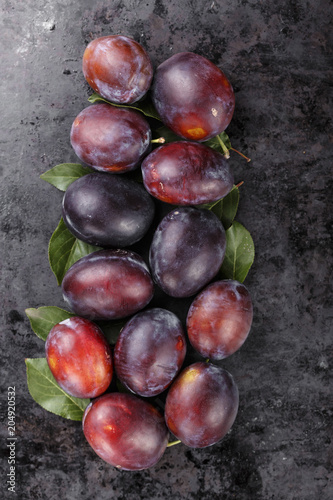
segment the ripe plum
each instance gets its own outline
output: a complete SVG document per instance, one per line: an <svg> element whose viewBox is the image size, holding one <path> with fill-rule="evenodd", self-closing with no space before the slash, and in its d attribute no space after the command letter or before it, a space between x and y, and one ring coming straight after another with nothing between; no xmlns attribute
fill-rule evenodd
<svg viewBox="0 0 333 500"><path fill-rule="evenodd" d="M142 163L143 182L148 192L155 197L167 203L181 205L198 205L215 201L227 195L232 190L234 179L228 163L222 154L203 144L180 141L161 146L149 154Z"/></svg>
<svg viewBox="0 0 333 500"><path fill-rule="evenodd" d="M120 469L129 470L141 470L154 466L162 456L168 443L168 431L163 417L155 407L146 401L140 399L134 395L122 393L112 393L99 397L88 405L83 416L83 432L88 442L98 456L108 463Z"/></svg>
<svg viewBox="0 0 333 500"><path fill-rule="evenodd" d="M177 316L171 312L160 308L154 308L137 314L124 326L117 341L114 352L115 369L118 377L125 386L133 392L142 396L154 396L164 391L171 383L181 368L186 352L186 341L181 323Z"/></svg>
<svg viewBox="0 0 333 500"><path fill-rule="evenodd" d="M104 103L89 106L80 112L73 122L70 135L71 144L76 154L81 160L96 170L114 173L121 173L135 169L149 151L151 146L151 131L148 122L140 113L128 108L120 108Z"/></svg>
<svg viewBox="0 0 333 500"><path fill-rule="evenodd" d="M131 104L139 100L145 95L149 88L152 80L153 70L149 56L142 46L137 42L129 37L118 35L111 35L98 38L90 42L86 48L83 57L83 73L85 78L93 90L109 101L120 104Z"/></svg>
<svg viewBox="0 0 333 500"><path fill-rule="evenodd" d="M187 329L189 339L192 345L201 355L215 360L219 360L231 355L241 347L248 335L251 327L253 315L253 308L250 295L246 287L237 281L233 280L222 280L214 283L205 288L194 300L189 309L187 319Z"/></svg>
<svg viewBox="0 0 333 500"><path fill-rule="evenodd" d="M101 250L92 253L80 259L71 266L65 275L62 284L63 296L71 308L76 314L89 319L114 319L126 317L137 312L149 303L153 295L153 283L148 268L143 260L138 254L125 250Z"/></svg>
<svg viewBox="0 0 333 500"><path fill-rule="evenodd" d="M155 232L150 249L150 265L154 279L164 292L174 297L189 297L197 292L214 278L220 268L225 254L226 246L225 232L222 224L215 214L205 209L199 209L191 207L183 207L172 211L163 218Z"/></svg>
<svg viewBox="0 0 333 500"><path fill-rule="evenodd" d="M205 141L219 134L226 129L232 118L235 105L234 93L230 83L222 71L209 60L197 54L189 52L183 52L174 55L162 63L155 72L152 90L152 100L164 123L178 135L186 139L198 141Z"/></svg>
<svg viewBox="0 0 333 500"><path fill-rule="evenodd" d="M218 366L202 362L197 362L184 369L172 384L167 395L165 409L165 417L167 425L170 431L187 446L197 448L203 448L214 444L224 437L233 424L237 414L239 401L238 388L230 373Z"/></svg>
<svg viewBox="0 0 333 500"><path fill-rule="evenodd" d="M70 185L64 195L62 207L63 218L68 228L77 238L90 244L106 247L123 247L131 245L141 239L148 230L153 220L155 207L153 201L142 185L137 182L118 176L110 175L106 173L97 172L83 176Z"/></svg>
<svg viewBox="0 0 333 500"><path fill-rule="evenodd" d="M104 393L111 383L113 372L113 366L110 347L106 340L103 333L97 325L91 321L80 317L72 317L59 323L53 327L49 333L45 343L46 357L49 367L59 386L66 392L72 396L80 398L94 398Z"/></svg>

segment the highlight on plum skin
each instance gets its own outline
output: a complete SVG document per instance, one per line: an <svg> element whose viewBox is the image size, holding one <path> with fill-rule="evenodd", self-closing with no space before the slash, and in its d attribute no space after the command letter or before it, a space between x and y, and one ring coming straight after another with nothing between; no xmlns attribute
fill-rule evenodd
<svg viewBox="0 0 333 500"><path fill-rule="evenodd" d="M152 88L152 100L163 122L180 137L195 141L205 141L219 134L225 130L231 121L234 112L235 104L234 92L230 83L225 75L219 68L206 58L191 52L182 52L174 55L159 65L155 72Z"/></svg>
<svg viewBox="0 0 333 500"><path fill-rule="evenodd" d="M222 280L213 283L205 288L194 300L189 309L186 322L189 341L196 350L204 357L215 360L220 360L229 356L238 350L243 344L248 336L251 328L253 316L253 307L251 297L246 287L241 283L235 280Z"/></svg>
<svg viewBox="0 0 333 500"><path fill-rule="evenodd" d="M121 470L142 470L153 466L160 460L167 446L169 434L163 416L153 405L131 394L123 393L109 393L98 398L89 404L84 413L82 423L84 435L96 454L106 462Z"/></svg>
<svg viewBox="0 0 333 500"><path fill-rule="evenodd" d="M69 229L77 238L90 244L105 247L124 247L129 246L140 240L147 232L153 220L155 209L154 202L142 185L135 181L122 177L100 172L95 172L86 175L73 182L67 189L63 198L62 209L63 219Z"/></svg>
<svg viewBox="0 0 333 500"><path fill-rule="evenodd" d="M55 325L49 333L45 343L46 358L50 369L59 386L71 396L81 398L94 398L104 393L108 388L111 382L113 373L113 361L110 347L101 329L94 323L86 319L74 316Z"/></svg>
<svg viewBox="0 0 333 500"><path fill-rule="evenodd" d="M170 431L187 446L195 448L201 448L213 445L222 439L232 427L238 411L239 399L238 388L231 374L222 368L209 363L197 362L184 369L178 376L169 389L166 400L165 411L165 420Z"/></svg>
<svg viewBox="0 0 333 500"><path fill-rule="evenodd" d="M119 249L117 250L100 250L92 253L80 259L71 266L65 275L62 284L63 297L75 314L93 320L109 320L127 317L137 312L145 307L153 297L154 287L149 270L143 259L137 253Z"/></svg>
<svg viewBox="0 0 333 500"><path fill-rule="evenodd" d="M233 175L227 161L222 154L203 144L179 141L161 146L153 151L146 157L141 165L144 185L148 192L153 196L164 202L176 205L197 205L214 202L224 197L231 191L234 181Z"/></svg>
<svg viewBox="0 0 333 500"><path fill-rule="evenodd" d="M196 293L213 279L219 270L225 254L226 246L225 231L221 222L215 214L208 210L189 207L182 207L172 211L165 216L157 227L151 244L149 258L153 279L164 292L173 297L188 297Z"/></svg>
<svg viewBox="0 0 333 500"><path fill-rule="evenodd" d="M186 341L181 322L175 314L162 308L153 308L137 314L127 322L121 331L114 349L114 356L115 370L120 381L131 391L142 396L149 397L162 393L169 386L181 368L186 354Z"/></svg>
<svg viewBox="0 0 333 500"><path fill-rule="evenodd" d="M99 103L90 106L82 110L75 119L72 125L70 135L71 144L78 158L86 164L99 171L113 173L121 173L130 171L136 168L151 148L151 132L149 124L142 114L132 109L116 107L105 103Z"/></svg>
<svg viewBox="0 0 333 500"><path fill-rule="evenodd" d="M152 64L148 55L144 48L137 42L129 37L118 35L111 35L98 38L90 42L87 46L84 53L82 66L84 77L93 90L109 101L120 104L133 104L144 96L150 87L153 75L153 69Z"/></svg>

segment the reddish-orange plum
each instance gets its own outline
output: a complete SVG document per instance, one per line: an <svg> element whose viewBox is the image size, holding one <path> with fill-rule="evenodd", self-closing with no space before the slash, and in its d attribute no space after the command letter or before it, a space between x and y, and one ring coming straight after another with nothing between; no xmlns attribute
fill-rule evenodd
<svg viewBox="0 0 333 500"><path fill-rule="evenodd" d="M145 95L149 88L152 80L153 72L152 64L148 55L144 48L137 42L129 37L118 35L111 35L98 38L90 42L86 48L83 57L83 65L82 67L84 76L93 90L109 101L120 104L131 104L139 100Z"/></svg>
<svg viewBox="0 0 333 500"><path fill-rule="evenodd" d="M166 448L168 441L168 431L163 417L153 405L133 395L124 393L111 393L100 397L89 404L83 416L83 432L89 444L100 458L119 469L128 470L141 470L154 466L161 458Z"/></svg>
<svg viewBox="0 0 333 500"><path fill-rule="evenodd" d="M94 398L104 393L108 388L111 382L113 373L113 365L110 347L103 333L97 325L91 321L78 317L72 317L55 325L49 333L45 343L46 357L50 369L59 386L66 392L72 396L80 398Z"/></svg>
<svg viewBox="0 0 333 500"><path fill-rule="evenodd" d="M70 135L71 144L76 154L82 161L96 170L112 173L122 173L135 169L149 151L151 146L151 131L148 123L142 114L131 109L117 107L104 103L92 105L82 110L73 122Z"/></svg>
<svg viewBox="0 0 333 500"><path fill-rule="evenodd" d="M110 320L129 316L144 308L151 300L154 292L152 280L147 266L142 258L137 253L124 250L101 250L92 253L80 259L71 266L65 275L62 284L63 295L65 300L76 314L94 320Z"/></svg>
<svg viewBox="0 0 333 500"><path fill-rule="evenodd" d="M233 424L237 414L239 401L238 388L231 374L222 368L205 362L197 362L184 369L172 384L167 395L165 409L165 417L168 428L176 437L189 447L200 448L212 445L221 440L230 429Z"/></svg>
<svg viewBox="0 0 333 500"><path fill-rule="evenodd" d="M125 386L133 392L142 396L154 396L164 391L171 383L181 368L186 352L186 341L181 322L175 314L162 308L155 308L138 313L126 323L119 336L114 351L115 370L118 377Z"/></svg>
<svg viewBox="0 0 333 500"><path fill-rule="evenodd" d="M215 360L219 360L231 355L241 347L245 341L250 331L253 315L253 308L250 295L246 287L237 281L233 280L222 280L214 283L205 288L194 300L189 309L187 319L187 328L189 340L194 348L203 356Z"/></svg>
<svg viewBox="0 0 333 500"><path fill-rule="evenodd" d="M198 141L205 141L219 134L226 129L232 118L235 105L234 93L230 83L223 72L209 60L197 54L189 52L183 52L174 55L162 63L155 72L152 90L152 100L164 123L179 136L186 139Z"/></svg>
<svg viewBox="0 0 333 500"><path fill-rule="evenodd" d="M214 202L226 196L232 189L234 180L228 162L222 154L203 144L179 141L161 146L149 154L144 160L141 167L142 171L144 186L151 195L164 202L177 205L197 205Z"/></svg>

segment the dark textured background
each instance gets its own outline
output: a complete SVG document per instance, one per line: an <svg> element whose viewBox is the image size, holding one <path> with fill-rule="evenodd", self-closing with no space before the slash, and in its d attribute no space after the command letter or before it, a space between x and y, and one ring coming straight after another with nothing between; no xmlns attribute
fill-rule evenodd
<svg viewBox="0 0 333 500"><path fill-rule="evenodd" d="M24 499L181 499L328 500L333 498L332 397L332 240L332 90L332 3L328 0L277 0L273 2L250 0L124 0L110 1L66 0L2 0L0 17L1 63L1 158L0 169L1 247L1 325L2 463L1 488L6 498L15 497L6 491L7 460L5 411L8 386L17 386L17 497ZM32 400L27 390L24 357L43 357L44 344L32 332L23 309L45 305L65 306L48 264L47 245L60 217L61 193L38 178L40 174L58 163L77 161L68 141L72 119L86 106L90 91L81 73L81 60L86 43L97 36L122 33L144 44L155 66L179 51L193 51L205 56L222 68L232 82L236 96L236 112L228 130L233 146L253 158L249 165L234 153L230 160L237 182L244 180L237 219L250 230L256 245L256 261L245 282L253 297L255 313L252 331L244 347L222 364L233 373L240 390L240 411L231 432L217 446L195 451L181 445L168 449L158 465L151 470L133 473L118 471L99 460L85 441L79 423L65 420L45 411Z"/></svg>

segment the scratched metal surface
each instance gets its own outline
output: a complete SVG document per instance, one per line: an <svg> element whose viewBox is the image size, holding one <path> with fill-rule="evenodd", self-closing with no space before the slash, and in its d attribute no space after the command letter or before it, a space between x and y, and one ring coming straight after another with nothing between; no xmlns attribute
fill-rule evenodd
<svg viewBox="0 0 333 500"><path fill-rule="evenodd" d="M121 499L132 500L183 499L328 500L333 498L332 397L332 159L331 128L332 96L330 85L332 81L332 6L328 0L258 2L250 0L203 1L149 0L95 1L3 0L0 17L1 67L1 161L0 165L1 311L1 398L5 409L8 386L15 385L17 405L17 497L24 499ZM155 66L176 52L193 51L212 60L226 72L236 92L236 111L228 132L233 145L253 159L249 165L235 154L230 159L236 181L244 181L237 219L250 230L256 245L256 261L245 282L252 295L255 315L251 334L242 348L222 364L233 373L240 390L240 411L231 432L218 445L197 451L181 445L169 448L156 467L139 473L121 472L102 462L86 444L79 423L68 421L47 412L33 402L27 390L24 358L44 356L43 343L32 332L23 309L45 305L65 306L48 264L47 245L61 215L61 193L38 178L40 174L58 163L78 161L69 144L69 129L74 118L86 105L90 91L80 70L84 46L94 37L119 33L131 36L146 47ZM6 488L3 479L8 472L6 442L6 413L1 414L2 483L5 499L14 497ZM188 303L171 301L167 305L184 319Z"/></svg>

